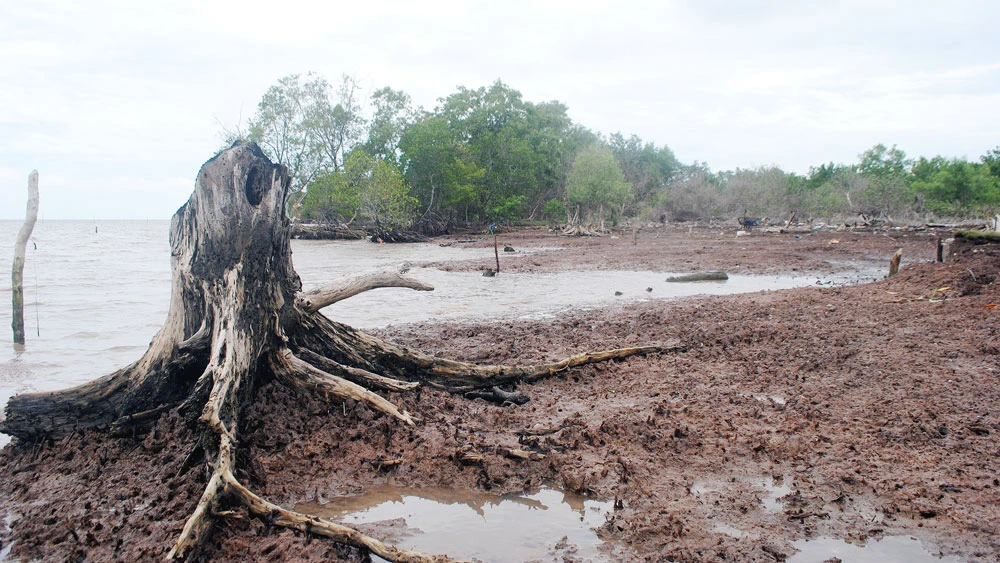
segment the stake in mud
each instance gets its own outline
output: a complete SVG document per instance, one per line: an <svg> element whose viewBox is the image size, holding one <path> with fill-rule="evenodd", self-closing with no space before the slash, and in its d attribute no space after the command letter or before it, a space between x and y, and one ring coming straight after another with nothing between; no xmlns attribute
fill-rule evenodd
<svg viewBox="0 0 1000 563"><path fill-rule="evenodd" d="M192 555L209 531L223 501L241 503L251 512L273 523L360 548L395 562L450 561L446 556L433 556L396 548L333 522L280 507L256 495L234 476L242 417L260 383L273 378L293 389L334 400L353 399L411 426L417 419L373 390L406 391L424 385L458 394L524 381L534 381L583 364L676 349L663 346L635 347L580 354L554 363L531 366L483 366L438 358L387 342L324 317L318 310L334 302L377 287L433 288L405 276L405 270L384 270L334 281L328 286L305 292L292 266L289 237L290 227L285 211L290 180L286 168L272 164L254 144L237 143L202 165L191 199L173 216L170 229L172 292L167 321L139 361L85 385L58 392L17 395L10 400L0 430L26 442L64 437L81 428L106 428L115 433L147 426L171 408L202 429L200 441L212 476L168 557L183 558Z"/></svg>

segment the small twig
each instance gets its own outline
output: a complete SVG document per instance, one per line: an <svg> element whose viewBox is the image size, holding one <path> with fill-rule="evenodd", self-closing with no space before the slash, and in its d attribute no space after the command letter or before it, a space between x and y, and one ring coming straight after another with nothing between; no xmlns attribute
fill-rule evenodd
<svg viewBox="0 0 1000 563"><path fill-rule="evenodd" d="M531 400L528 396L518 391L508 392L503 390L496 386L488 390L478 390L465 393L465 398L478 398L504 405L508 404L523 405Z"/></svg>
<svg viewBox="0 0 1000 563"><path fill-rule="evenodd" d="M803 521L808 518L813 517L820 518L820 519L829 517L829 514L825 512L818 513L814 512L803 512L805 513L789 515L787 520L799 520Z"/></svg>
<svg viewBox="0 0 1000 563"><path fill-rule="evenodd" d="M554 427L536 427L529 429L523 430L516 432L520 436L542 436L556 433L565 428L566 424L564 422Z"/></svg>
<svg viewBox="0 0 1000 563"><path fill-rule="evenodd" d="M544 460L547 456L543 454L526 450L507 448L497 448L501 453L509 458L532 461L539 461Z"/></svg>

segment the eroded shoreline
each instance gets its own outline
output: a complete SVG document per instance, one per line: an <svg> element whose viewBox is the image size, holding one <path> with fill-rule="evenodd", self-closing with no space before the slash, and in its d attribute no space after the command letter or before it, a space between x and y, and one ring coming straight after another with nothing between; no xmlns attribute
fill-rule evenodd
<svg viewBox="0 0 1000 563"><path fill-rule="evenodd" d="M507 239L514 248L560 244L562 251L504 259L510 271L557 271L575 267L688 271L713 269L762 273L859 271L887 261L896 248L904 247L904 269L895 279L867 284L620 305L533 321L417 323L378 331L379 335L441 355L489 363L542 361L586 350L679 339L688 351L587 367L520 389L533 399L523 407L505 407L424 390L391 398L424 419L415 429L404 428L356 404L325 406L270 384L262 389L250 420L268 420L267 427L243 429L249 481L265 496L282 505L353 493L382 482L412 487L445 485L500 493L524 491L547 483L621 503L599 532L614 557L615 546L647 560L771 560L794 553L793 540L827 537L857 541L906 534L921 538L933 549L985 561L1000 555L997 471L1000 373L996 290L997 257L971 252L946 265L933 264L934 234L819 233L810 237L763 233L737 239L716 230L644 232L636 246L626 239L565 239L538 232L513 233ZM18 515L3 543L15 540L11 556L62 562L84 553L88 560L151 560L164 555L203 487L201 463L185 463L193 446L186 431L166 416L151 434L105 441L98 433L81 433L53 446L18 445L0 453L0 511ZM329 558L360 562L360 554L274 529L254 518L222 521L209 543L207 557L217 560ZM542 461L518 461L496 453L497 448L523 446L525 429L550 429L530 446L548 456ZM759 479L779 479L789 490L776 510L768 509ZM470 450L484 454L481 464L462 464L455 453ZM371 460L402 456L404 462L387 470ZM437 267L476 270L477 263L443 263Z"/></svg>

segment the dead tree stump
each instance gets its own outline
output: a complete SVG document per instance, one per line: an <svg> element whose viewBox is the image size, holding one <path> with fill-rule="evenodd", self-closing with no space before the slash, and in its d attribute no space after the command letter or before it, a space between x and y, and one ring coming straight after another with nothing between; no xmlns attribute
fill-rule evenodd
<svg viewBox="0 0 1000 563"><path fill-rule="evenodd" d="M579 354L555 363L531 366L483 366L433 357L380 339L328 319L318 310L336 301L378 287L433 288L404 276L402 271L381 270L366 276L353 276L334 281L329 286L305 292L292 266L286 210L289 180L286 168L272 164L255 144L237 143L202 165L192 198L174 214L170 230L172 293L167 320L139 361L90 383L59 392L16 395L9 401L0 430L24 441L61 438L80 428L130 429L151 424L162 413L174 409L201 428L201 443L211 476L201 498L168 556L182 559L195 551L216 518L225 517L218 509L221 501L240 503L270 523L348 544L397 562L449 561L446 556L431 556L389 546L340 524L282 508L256 495L235 477L236 439L257 384L273 377L290 388L335 400L352 398L407 425L415 424L414 418L379 394L375 390L407 391L423 385L458 393L541 379L575 366L680 348L657 345Z"/></svg>

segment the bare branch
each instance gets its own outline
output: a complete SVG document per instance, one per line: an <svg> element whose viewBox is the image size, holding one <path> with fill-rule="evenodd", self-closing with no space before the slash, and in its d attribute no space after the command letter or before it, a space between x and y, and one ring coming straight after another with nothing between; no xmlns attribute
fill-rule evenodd
<svg viewBox="0 0 1000 563"><path fill-rule="evenodd" d="M431 555L387 545L354 529L323 519L283 508L258 496L238 482L231 473L227 476L229 489L241 498L252 513L271 518L274 524L331 539L337 542L367 550L386 560L398 563L449 563L456 561L443 555Z"/></svg>
<svg viewBox="0 0 1000 563"><path fill-rule="evenodd" d="M582 353L551 363L523 366L499 365L484 365L441 358L390 342L382 340L370 334L359 331L341 331L339 335L350 349L361 352L370 360L374 360L383 366L391 366L398 377L409 374L402 378L417 380L429 386L452 392L465 392L520 381L533 382L582 365L657 353L674 353L683 351L687 348L677 341L656 345L632 347Z"/></svg>
<svg viewBox="0 0 1000 563"><path fill-rule="evenodd" d="M339 278L326 285L318 287L308 291L299 293L296 298L296 304L298 308L306 312L314 312L332 304L372 289L394 287L407 288L422 291L432 291L434 287L404 275L409 269L409 264L405 263L399 266L383 268L371 271Z"/></svg>
<svg viewBox="0 0 1000 563"><path fill-rule="evenodd" d="M283 382L293 387L309 391L318 390L337 397L354 399L368 404L377 410L390 415L409 425L414 425L414 421L410 414L405 411L401 411L393 404L379 395L345 379L330 374L298 358L289 349L284 349L277 354L274 360L274 370Z"/></svg>
<svg viewBox="0 0 1000 563"><path fill-rule="evenodd" d="M307 349L301 349L297 353L300 358L310 364L322 370L335 375L342 374L344 378L360 384L365 383L386 391L409 391L419 387L420 383L404 381L379 375L366 370L342 364Z"/></svg>

